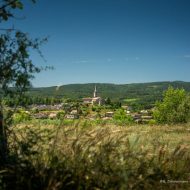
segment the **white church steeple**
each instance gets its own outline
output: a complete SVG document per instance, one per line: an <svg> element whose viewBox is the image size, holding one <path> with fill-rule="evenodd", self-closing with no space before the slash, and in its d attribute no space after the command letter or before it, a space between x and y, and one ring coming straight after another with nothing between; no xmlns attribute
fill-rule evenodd
<svg viewBox="0 0 190 190"><path fill-rule="evenodd" d="M93 97L96 98L97 97L97 93L96 84L95 87Z"/></svg>

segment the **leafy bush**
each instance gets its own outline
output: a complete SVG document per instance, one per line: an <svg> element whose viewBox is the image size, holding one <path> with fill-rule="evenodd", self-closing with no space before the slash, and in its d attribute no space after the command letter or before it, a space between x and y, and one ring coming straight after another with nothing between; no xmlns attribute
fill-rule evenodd
<svg viewBox="0 0 190 190"><path fill-rule="evenodd" d="M39 110L37 108L33 108L31 111L32 115L33 114L39 113Z"/></svg>
<svg viewBox="0 0 190 190"><path fill-rule="evenodd" d="M113 118L116 123L121 125L125 124L129 124L133 122L133 118L132 117L127 115L125 111L126 110L120 109L118 109L114 114Z"/></svg>
<svg viewBox="0 0 190 190"><path fill-rule="evenodd" d="M187 123L190 115L190 96L186 93L184 89L174 89L173 87L169 87L167 91L164 92L163 97L164 97L162 102L156 102L156 106L155 109L153 113L155 120L159 123L169 123L167 124L176 123Z"/></svg>
<svg viewBox="0 0 190 190"><path fill-rule="evenodd" d="M63 111L59 111L57 114L57 118L60 119L64 119L65 115L65 112Z"/></svg>
<svg viewBox="0 0 190 190"><path fill-rule="evenodd" d="M148 121L148 124L151 125L156 125L156 120L152 119Z"/></svg>
<svg viewBox="0 0 190 190"><path fill-rule="evenodd" d="M29 121L31 118L30 114L27 112L21 111L19 112L14 114L13 116L13 120L15 123L26 122L24 121Z"/></svg>

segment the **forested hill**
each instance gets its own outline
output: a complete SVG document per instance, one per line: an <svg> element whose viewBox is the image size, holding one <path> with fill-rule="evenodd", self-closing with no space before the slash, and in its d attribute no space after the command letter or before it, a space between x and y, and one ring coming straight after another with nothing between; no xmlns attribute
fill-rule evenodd
<svg viewBox="0 0 190 190"><path fill-rule="evenodd" d="M173 86L175 88L183 88L188 91L190 91L190 82L176 81L172 82L159 82L145 83L123 84L114 84L98 83L78 84L74 84L64 85L59 87L53 86L54 87L35 88L31 89L29 93L33 96L50 97L61 98L80 99L86 97L92 97L95 85L97 86L97 91L99 96L105 98L109 97L111 100L116 101L124 101L128 102L136 100L136 101L141 102L141 101L145 102L152 102L156 100L161 99L163 91L167 89L169 86Z"/></svg>

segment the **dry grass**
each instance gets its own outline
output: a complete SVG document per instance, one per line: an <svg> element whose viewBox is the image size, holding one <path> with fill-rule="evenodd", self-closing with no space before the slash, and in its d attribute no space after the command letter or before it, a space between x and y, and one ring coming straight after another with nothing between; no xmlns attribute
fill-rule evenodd
<svg viewBox="0 0 190 190"><path fill-rule="evenodd" d="M20 159L17 166L17 173L14 173L15 169L8 169L13 173L18 185L18 189L24 188L37 189L188 189L190 186L190 125L162 126L150 126L146 125L128 126L124 127L112 125L113 124L95 126L92 123L76 122L71 125L65 125L61 123L58 125L30 124L30 126L20 125L15 128L19 143L11 140L13 149L13 155L17 155ZM21 179L19 171L23 173L23 168L26 173L33 171L34 175ZM24 167L20 167L25 162ZM9 187L14 184L9 183ZM26 149L21 148L23 145Z"/></svg>

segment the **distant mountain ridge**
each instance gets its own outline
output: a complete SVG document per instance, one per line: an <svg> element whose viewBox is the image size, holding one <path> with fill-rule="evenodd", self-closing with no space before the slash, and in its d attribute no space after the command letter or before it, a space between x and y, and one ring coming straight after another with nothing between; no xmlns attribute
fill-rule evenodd
<svg viewBox="0 0 190 190"><path fill-rule="evenodd" d="M161 99L164 89L165 91L169 86L173 86L175 88L183 88L187 91L190 91L190 82L176 81L171 82L167 81L163 82L155 82L143 83L121 84L99 83L74 84L70 84L66 85L58 86L47 87L33 88L29 91L29 94L33 96L49 97L64 98L77 99L81 99L85 97L92 97L95 85L96 85L98 95L102 97L103 98L107 98L108 96L111 100L118 101L124 101L127 99L137 99L140 101L147 101L152 102L156 100Z"/></svg>

